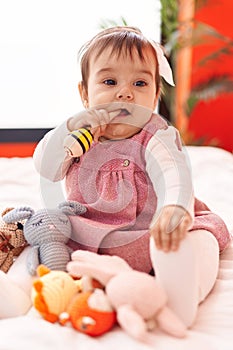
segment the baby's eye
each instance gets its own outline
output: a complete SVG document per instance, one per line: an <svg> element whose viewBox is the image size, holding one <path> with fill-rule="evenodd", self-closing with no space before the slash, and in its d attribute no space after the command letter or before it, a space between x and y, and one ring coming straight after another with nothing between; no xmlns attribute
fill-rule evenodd
<svg viewBox="0 0 233 350"><path fill-rule="evenodd" d="M147 85L146 82L141 80L142 81L137 81L133 84L136 86L146 86Z"/></svg>
<svg viewBox="0 0 233 350"><path fill-rule="evenodd" d="M115 80L111 79L107 79L103 81L104 84L109 85L116 85L117 84Z"/></svg>
<svg viewBox="0 0 233 350"><path fill-rule="evenodd" d="M33 227L36 227L42 225L42 219L40 219L40 220L33 223L32 224Z"/></svg>

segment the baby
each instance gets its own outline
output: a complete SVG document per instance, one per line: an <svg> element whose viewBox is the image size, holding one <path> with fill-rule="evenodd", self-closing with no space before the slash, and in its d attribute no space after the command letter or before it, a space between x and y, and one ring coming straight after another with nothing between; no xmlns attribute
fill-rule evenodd
<svg viewBox="0 0 233 350"><path fill-rule="evenodd" d="M74 250L79 249L93 251L101 254L118 255L124 259L135 269L149 273L153 271L155 275L161 282L168 296L168 304L189 328L194 322L198 305L212 289L217 275L219 259L219 252L227 246L230 240L230 235L223 221L209 210L206 205L194 197L190 170L181 143L178 131L160 116L154 112L160 95L161 77L173 86L172 72L160 46L147 38L137 28L127 27L114 27L100 32L81 49L81 66L82 80L79 84L79 91L85 110L72 117L46 135L37 146L34 156L35 165L41 176L54 182L65 178L67 199L80 202L86 206L87 211L85 215L71 218L73 231L69 246ZM94 141L88 151L82 155L74 157L64 149L64 141L68 133L87 126L93 136Z"/></svg>

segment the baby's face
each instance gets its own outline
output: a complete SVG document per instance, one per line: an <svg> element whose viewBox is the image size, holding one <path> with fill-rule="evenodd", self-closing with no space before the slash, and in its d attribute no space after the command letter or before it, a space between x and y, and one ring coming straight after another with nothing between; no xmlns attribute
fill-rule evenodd
<svg viewBox="0 0 233 350"><path fill-rule="evenodd" d="M87 93L88 107L91 108L100 105L118 102L128 103L140 106L152 111L154 110L157 102L156 79L156 60L152 51L149 47L143 50L145 59L141 60L136 50L132 52L132 57L124 52L119 57L115 54L111 54L111 48L107 48L99 57L92 57L89 68L90 72L88 82L88 89ZM139 126L121 123L109 124L105 132L105 137L111 139L124 138L131 137L140 130Z"/></svg>

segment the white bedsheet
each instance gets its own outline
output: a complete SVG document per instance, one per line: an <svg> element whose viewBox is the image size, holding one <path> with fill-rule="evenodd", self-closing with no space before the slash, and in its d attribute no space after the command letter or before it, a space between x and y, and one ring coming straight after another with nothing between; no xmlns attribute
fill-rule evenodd
<svg viewBox="0 0 233 350"><path fill-rule="evenodd" d="M177 339L157 331L153 348L159 350L233 350L233 243L222 253L218 277L214 288L199 308L197 320L185 339ZM0 320L0 350L42 349L58 350L63 349L92 350L112 350L125 349L140 350L149 349L147 346L132 339L117 326L110 332L99 338L92 338L81 334L69 327L62 327L57 324L51 324L41 319L33 308L29 313L22 317ZM210 147L187 147L193 171L195 195L202 200L214 211L224 219L229 229L233 234L233 160L231 154L221 149ZM0 163L0 209L10 206L29 205L36 209L41 206L39 178L34 169L31 158L1 158Z"/></svg>

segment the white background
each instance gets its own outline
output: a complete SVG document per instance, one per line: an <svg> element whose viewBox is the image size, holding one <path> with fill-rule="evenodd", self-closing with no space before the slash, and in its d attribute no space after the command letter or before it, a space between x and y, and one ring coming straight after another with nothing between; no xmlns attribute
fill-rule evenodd
<svg viewBox="0 0 233 350"><path fill-rule="evenodd" d="M76 0L0 0L0 128L54 127L83 108L78 94L77 85L79 78L79 66L77 60L77 53L82 44L100 30L100 24L103 19L110 19L119 22L121 16L125 17L127 24L139 27L145 35L157 41L160 41L160 0L119 0L115 1L107 0L86 0L82 1Z"/></svg>

